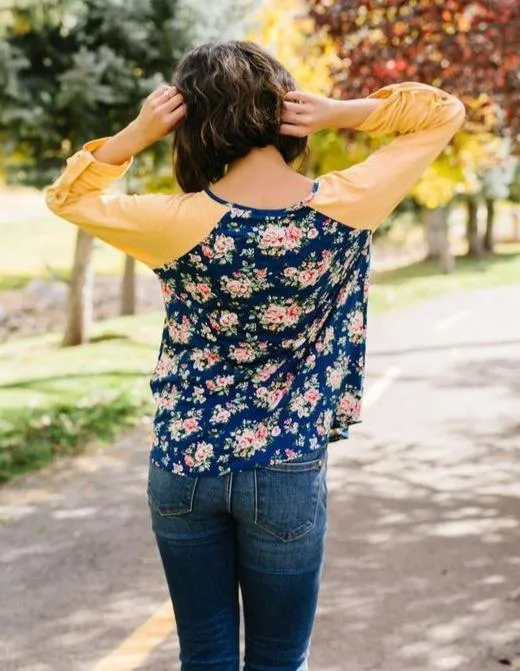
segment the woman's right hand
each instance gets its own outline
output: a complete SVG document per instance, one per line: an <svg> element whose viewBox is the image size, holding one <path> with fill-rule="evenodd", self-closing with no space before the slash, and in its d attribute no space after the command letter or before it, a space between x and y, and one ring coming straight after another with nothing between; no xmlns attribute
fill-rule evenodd
<svg viewBox="0 0 520 671"><path fill-rule="evenodd" d="M280 134L300 137L304 137L323 129L336 127L338 123L338 115L342 101L300 91L290 91L285 95L280 130Z"/></svg>
<svg viewBox="0 0 520 671"><path fill-rule="evenodd" d="M132 124L134 128L141 136L147 144L151 144L172 132L175 127L186 114L186 106L182 95L175 87L166 85L161 85L146 98L138 115Z"/></svg>

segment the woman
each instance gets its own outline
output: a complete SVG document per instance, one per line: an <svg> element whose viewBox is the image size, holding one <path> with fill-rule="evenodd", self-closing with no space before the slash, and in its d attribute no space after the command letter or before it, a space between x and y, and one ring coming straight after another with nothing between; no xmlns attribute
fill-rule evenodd
<svg viewBox="0 0 520 671"><path fill-rule="evenodd" d="M369 253L372 232L393 210L462 124L466 112L460 100L434 87L414 82L386 86L362 100L334 100L298 91L290 74L264 50L249 41L202 45L188 53L176 69L171 86L161 86L148 97L136 119L115 136L92 141L68 160L66 170L48 190L47 204L57 214L150 266L161 281L166 313L161 347L151 384L157 407L149 466L148 494L151 518L174 609L183 671L239 669L239 587L245 612L245 671L294 671L307 669L327 529L326 478L328 444L360 419L364 356ZM293 167L294 160L305 155L308 135L323 128L353 128L375 135L401 135L360 164L310 180ZM173 131L174 169L184 195L107 195L103 190L128 170L134 155Z"/></svg>

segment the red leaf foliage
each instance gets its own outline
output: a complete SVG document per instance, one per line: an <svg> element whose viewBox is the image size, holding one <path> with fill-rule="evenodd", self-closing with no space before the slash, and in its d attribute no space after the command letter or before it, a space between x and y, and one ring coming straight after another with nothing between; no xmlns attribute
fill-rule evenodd
<svg viewBox="0 0 520 671"><path fill-rule="evenodd" d="M504 113L494 130L509 133L517 140L520 132L520 0L490 0L470 1L448 0L367 0L360 2L349 0L307 0L310 14L332 39L341 63L333 72L334 94L343 97L363 97L378 87L398 81L417 80L443 88L467 101L486 94L490 102L499 106Z"/></svg>

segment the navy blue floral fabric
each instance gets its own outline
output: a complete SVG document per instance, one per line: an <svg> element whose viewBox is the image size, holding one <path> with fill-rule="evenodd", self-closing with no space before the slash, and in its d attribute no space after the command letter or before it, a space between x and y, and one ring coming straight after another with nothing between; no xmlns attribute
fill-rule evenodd
<svg viewBox="0 0 520 671"><path fill-rule="evenodd" d="M264 210L233 205L202 242L181 257L155 271L161 282L166 314L159 358L150 383L156 404L153 447L149 456L156 466L186 476L211 476L289 461L348 434L348 426L359 421L363 383L369 257L371 232L334 221L312 208L310 202L319 185L317 180L308 199L288 209ZM209 190L207 196L225 203Z"/></svg>

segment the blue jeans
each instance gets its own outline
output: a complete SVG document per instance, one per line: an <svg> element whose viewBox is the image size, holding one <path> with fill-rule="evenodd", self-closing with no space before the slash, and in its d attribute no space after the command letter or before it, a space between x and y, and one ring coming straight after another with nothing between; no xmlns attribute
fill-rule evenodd
<svg viewBox="0 0 520 671"><path fill-rule="evenodd" d="M175 475L150 464L147 490L153 528L173 605L180 646L181 671L240 671L239 637L239 588L242 596L245 636L244 671L306 671L322 569L327 522L327 447L291 462L217 477L190 477Z"/></svg>

